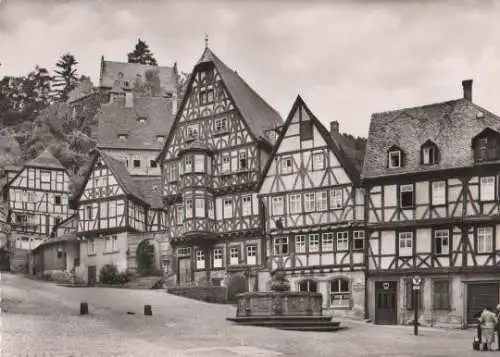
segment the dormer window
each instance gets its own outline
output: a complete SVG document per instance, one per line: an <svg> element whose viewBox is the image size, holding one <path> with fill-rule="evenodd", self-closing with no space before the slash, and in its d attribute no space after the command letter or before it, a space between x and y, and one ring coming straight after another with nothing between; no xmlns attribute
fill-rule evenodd
<svg viewBox="0 0 500 357"><path fill-rule="evenodd" d="M402 152L400 149L396 148L391 148L388 153L388 167L391 168L398 168L402 167Z"/></svg>
<svg viewBox="0 0 500 357"><path fill-rule="evenodd" d="M430 165L438 163L438 156L439 152L437 147L431 140L428 141L422 145L421 150L421 164L426 165Z"/></svg>
<svg viewBox="0 0 500 357"><path fill-rule="evenodd" d="M119 134L118 137L121 141L125 141L127 138L127 134Z"/></svg>
<svg viewBox="0 0 500 357"><path fill-rule="evenodd" d="M146 123L147 120L146 117L140 117L136 119L138 120L137 121L142 124Z"/></svg>
<svg viewBox="0 0 500 357"><path fill-rule="evenodd" d="M161 135L157 135L159 136L156 136L157 142L162 143L166 142L165 141L165 136Z"/></svg>
<svg viewBox="0 0 500 357"><path fill-rule="evenodd" d="M477 136L473 139L472 143L474 151L474 156L476 161L480 162L498 160L500 159L500 134L492 129L487 128Z"/></svg>

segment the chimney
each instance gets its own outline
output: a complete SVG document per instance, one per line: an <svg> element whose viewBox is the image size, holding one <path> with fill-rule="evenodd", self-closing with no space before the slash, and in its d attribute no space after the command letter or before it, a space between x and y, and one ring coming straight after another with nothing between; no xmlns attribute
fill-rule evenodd
<svg viewBox="0 0 500 357"><path fill-rule="evenodd" d="M333 133L338 133L339 131L339 125L338 121L332 121L330 124L330 132Z"/></svg>
<svg viewBox="0 0 500 357"><path fill-rule="evenodd" d="M171 108L173 117L174 116L175 116L177 112L177 102L178 100L176 91L175 89L171 98L172 107Z"/></svg>
<svg viewBox="0 0 500 357"><path fill-rule="evenodd" d="M133 97L133 93L129 91L125 92L125 108L132 108L133 106L133 102L134 98Z"/></svg>
<svg viewBox="0 0 500 357"><path fill-rule="evenodd" d="M463 98L469 101L472 101L472 86L473 80L469 79L470 80L464 80L462 81L463 91Z"/></svg>

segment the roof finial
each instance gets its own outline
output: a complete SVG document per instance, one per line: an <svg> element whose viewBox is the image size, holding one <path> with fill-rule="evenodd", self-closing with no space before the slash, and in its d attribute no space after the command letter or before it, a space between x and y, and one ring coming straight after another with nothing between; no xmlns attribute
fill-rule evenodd
<svg viewBox="0 0 500 357"><path fill-rule="evenodd" d="M208 42L209 38L208 37L208 33L206 33L205 38L205 48L208 48Z"/></svg>

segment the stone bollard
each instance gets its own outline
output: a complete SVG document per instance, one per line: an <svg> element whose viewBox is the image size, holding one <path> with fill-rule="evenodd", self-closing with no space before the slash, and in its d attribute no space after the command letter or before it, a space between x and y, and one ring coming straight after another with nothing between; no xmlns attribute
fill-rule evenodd
<svg viewBox="0 0 500 357"><path fill-rule="evenodd" d="M84 315L88 314L89 310L88 309L88 303L84 302L81 302L80 305L80 315Z"/></svg>
<svg viewBox="0 0 500 357"><path fill-rule="evenodd" d="M147 316L152 316L152 309L151 305L145 305L144 308L144 315Z"/></svg>

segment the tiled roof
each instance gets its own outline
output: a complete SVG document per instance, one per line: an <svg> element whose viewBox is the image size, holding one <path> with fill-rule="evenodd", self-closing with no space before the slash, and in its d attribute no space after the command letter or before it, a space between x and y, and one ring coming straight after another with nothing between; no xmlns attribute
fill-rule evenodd
<svg viewBox="0 0 500 357"><path fill-rule="evenodd" d="M147 87L150 91L148 96L164 96L173 94L177 89L177 75L175 67L165 67L132 63L128 63L108 61L101 61L100 87L109 88L134 89L143 90L139 87Z"/></svg>
<svg viewBox="0 0 500 357"><path fill-rule="evenodd" d="M229 94L246 122L255 138L259 139L263 139L269 142L265 133L268 129L273 129L283 124L283 120L276 110L274 109L260 96L233 70L227 66L207 47L198 63L212 62L220 75L229 92Z"/></svg>
<svg viewBox="0 0 500 357"><path fill-rule="evenodd" d="M162 187L161 186L161 177L142 177L140 178L133 178L134 182L141 192L144 198L146 203L147 203L153 208L163 208L162 196L161 191Z"/></svg>
<svg viewBox="0 0 500 357"><path fill-rule="evenodd" d="M435 104L381 113L376 113L372 115L362 173L363 179L385 176L467 167L473 166L472 138L487 128L500 129L500 118L466 99L459 99ZM436 144L440 154L440 160L436 165L420 165L420 147L430 139ZM404 152L404 164L402 168L388 169L387 164L387 152L394 144Z"/></svg>
<svg viewBox="0 0 500 357"><path fill-rule="evenodd" d="M90 78L86 77L80 79L78 84L73 90L68 93L68 103L70 103L88 95L93 93L94 91L94 86Z"/></svg>
<svg viewBox="0 0 500 357"><path fill-rule="evenodd" d="M366 141L361 138L356 139L350 135L337 132L330 132L330 134L337 145L349 159L349 160L353 165L358 173L361 173L366 146Z"/></svg>
<svg viewBox="0 0 500 357"><path fill-rule="evenodd" d="M127 169L123 163L100 151L99 154L103 159L107 166L112 172L115 178L126 194L131 195L145 202L147 202L145 198L131 177Z"/></svg>
<svg viewBox="0 0 500 357"><path fill-rule="evenodd" d="M50 169L59 169L64 170L64 168L58 159L54 156L49 148L46 148L39 156L32 160L28 161L24 166L35 167Z"/></svg>
<svg viewBox="0 0 500 357"><path fill-rule="evenodd" d="M103 148L146 149L160 150L163 146L164 141L158 141L157 136L161 135L166 139L173 123L172 104L172 99L157 97L134 97L132 108L125 107L125 98L116 99L112 102L101 107L96 116L98 123L98 147ZM126 139L120 139L118 135L127 135ZM141 123L138 118L145 118L145 122Z"/></svg>

